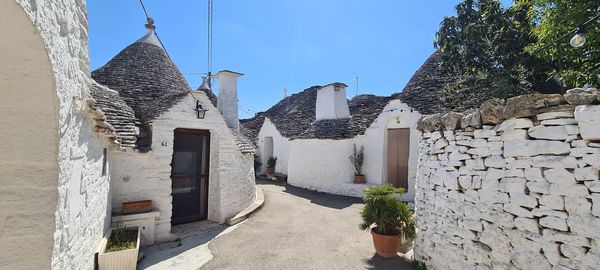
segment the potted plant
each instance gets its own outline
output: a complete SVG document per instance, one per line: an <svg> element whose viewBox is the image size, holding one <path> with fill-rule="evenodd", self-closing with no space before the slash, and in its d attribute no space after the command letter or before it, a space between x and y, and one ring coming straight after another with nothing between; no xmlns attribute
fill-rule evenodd
<svg viewBox="0 0 600 270"><path fill-rule="evenodd" d="M354 144L353 147L353 152L351 156L349 158L352 163L354 168L354 172L355 176L354 181L355 184L362 184L366 183L366 179L362 172L362 168L364 163L364 146L362 146L358 149L356 144Z"/></svg>
<svg viewBox="0 0 600 270"><path fill-rule="evenodd" d="M98 255L98 268L101 270L113 270L136 269L140 244L140 231L138 227L126 227L124 228L116 228L111 230L110 235L105 247Z"/></svg>
<svg viewBox="0 0 600 270"><path fill-rule="evenodd" d="M364 207L361 213L363 222L359 227L363 230L371 230L374 246L377 254L382 257L387 258L392 258L396 256L399 250L401 237L411 241L415 236L415 232L414 217L407 204L395 198L394 195L403 193L404 189L394 187L390 184L379 186L374 186L365 190Z"/></svg>
<svg viewBox="0 0 600 270"><path fill-rule="evenodd" d="M275 157L269 157L267 164L266 173L270 175L275 173L275 169L277 158Z"/></svg>

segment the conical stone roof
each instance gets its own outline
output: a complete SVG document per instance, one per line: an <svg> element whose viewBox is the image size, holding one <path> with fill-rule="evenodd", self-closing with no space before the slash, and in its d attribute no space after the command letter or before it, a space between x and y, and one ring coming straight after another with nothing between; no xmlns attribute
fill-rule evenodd
<svg viewBox="0 0 600 270"><path fill-rule="evenodd" d="M92 77L96 82L116 91L133 110L138 126L145 126L159 115L172 107L191 90L186 80L157 40L151 28L147 34L123 50L103 66L91 73Z"/></svg>

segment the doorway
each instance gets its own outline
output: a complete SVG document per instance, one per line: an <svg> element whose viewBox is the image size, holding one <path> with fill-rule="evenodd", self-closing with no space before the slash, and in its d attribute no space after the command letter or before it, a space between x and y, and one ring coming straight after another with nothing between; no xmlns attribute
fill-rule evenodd
<svg viewBox="0 0 600 270"><path fill-rule="evenodd" d="M396 187L401 187L408 191L408 167L410 143L410 128L400 128L398 129L388 129L387 134L388 141L387 142L387 176L388 182Z"/></svg>
<svg viewBox="0 0 600 270"><path fill-rule="evenodd" d="M209 164L210 150L210 132L206 130L175 129L174 134L174 140L171 177L172 181L172 219L171 223L175 225L183 223L207 219L208 209Z"/></svg>

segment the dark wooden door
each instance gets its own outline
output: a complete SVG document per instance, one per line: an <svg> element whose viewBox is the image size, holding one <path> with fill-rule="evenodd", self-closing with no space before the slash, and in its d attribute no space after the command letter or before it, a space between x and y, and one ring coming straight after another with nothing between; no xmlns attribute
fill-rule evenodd
<svg viewBox="0 0 600 270"><path fill-rule="evenodd" d="M172 181L172 225L188 222L207 219L208 205L208 195L210 144L210 132L201 130L175 129L174 140L171 177Z"/></svg>
<svg viewBox="0 0 600 270"><path fill-rule="evenodd" d="M397 187L408 189L408 165L410 145L410 128L401 128L399 129L388 129L387 166L387 173L388 183L390 183Z"/></svg>

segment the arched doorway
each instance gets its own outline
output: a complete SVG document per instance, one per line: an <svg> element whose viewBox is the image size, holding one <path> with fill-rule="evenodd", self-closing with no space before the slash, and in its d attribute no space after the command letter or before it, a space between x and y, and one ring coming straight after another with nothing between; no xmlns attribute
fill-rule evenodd
<svg viewBox="0 0 600 270"><path fill-rule="evenodd" d="M57 205L58 166L58 101L51 64L41 36L21 5L14 1L0 1L0 24L4 26L0 34L0 125L3 129L0 133L0 191L1 221L0 246L4 248L0 259L2 266L8 268L45 269L50 267L54 242L53 236L55 229L55 213Z"/></svg>

